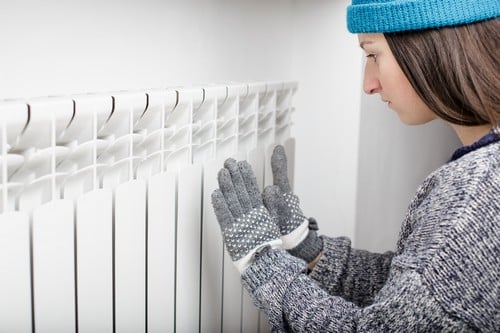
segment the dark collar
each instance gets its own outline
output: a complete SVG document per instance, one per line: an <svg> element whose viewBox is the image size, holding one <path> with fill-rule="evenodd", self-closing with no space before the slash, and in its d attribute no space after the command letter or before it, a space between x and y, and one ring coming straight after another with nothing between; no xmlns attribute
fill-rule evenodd
<svg viewBox="0 0 500 333"><path fill-rule="evenodd" d="M499 141L500 140L500 136L498 131L498 127L496 127L487 134L477 141L470 145L461 147L456 150L451 157L450 162L456 160L466 154L480 148Z"/></svg>

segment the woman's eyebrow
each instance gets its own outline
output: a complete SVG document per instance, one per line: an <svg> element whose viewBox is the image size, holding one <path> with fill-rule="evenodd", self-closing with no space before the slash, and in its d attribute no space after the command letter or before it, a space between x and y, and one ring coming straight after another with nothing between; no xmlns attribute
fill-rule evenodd
<svg viewBox="0 0 500 333"><path fill-rule="evenodd" d="M370 41L363 41L358 45L363 49L364 49L364 45L367 44L371 44L374 42Z"/></svg>

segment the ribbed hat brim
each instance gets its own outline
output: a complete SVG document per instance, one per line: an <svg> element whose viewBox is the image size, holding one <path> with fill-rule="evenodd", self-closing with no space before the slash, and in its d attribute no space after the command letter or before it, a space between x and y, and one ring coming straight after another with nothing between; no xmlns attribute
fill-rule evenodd
<svg viewBox="0 0 500 333"><path fill-rule="evenodd" d="M347 7L347 27L350 32L355 33L382 33L435 28L450 26L461 25L493 18L500 16L500 0L389 0L385 1L381 0L354 0L351 5Z"/></svg>

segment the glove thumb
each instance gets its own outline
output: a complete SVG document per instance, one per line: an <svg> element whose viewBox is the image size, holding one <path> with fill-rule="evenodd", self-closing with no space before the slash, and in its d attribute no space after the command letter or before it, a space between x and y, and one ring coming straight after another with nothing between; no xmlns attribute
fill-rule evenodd
<svg viewBox="0 0 500 333"><path fill-rule="evenodd" d="M287 159L284 147L281 145L277 145L273 150L271 158L271 165L273 176L273 183L279 186L282 192L285 193L292 192L288 177L288 172Z"/></svg>

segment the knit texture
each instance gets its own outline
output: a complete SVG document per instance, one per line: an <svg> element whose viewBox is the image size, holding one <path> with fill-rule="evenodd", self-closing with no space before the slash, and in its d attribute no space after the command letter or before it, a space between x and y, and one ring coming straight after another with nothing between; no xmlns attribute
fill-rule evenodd
<svg viewBox="0 0 500 333"><path fill-rule="evenodd" d="M395 251L381 254L352 249L348 239L323 237L324 254L310 275L306 275L306 262L280 249L271 250L258 257L242 276L242 282L256 304L267 313L272 332L498 332L500 327L500 209L498 199L500 195L500 141L479 148L445 164L426 178L410 204L402 226Z"/></svg>
<svg viewBox="0 0 500 333"><path fill-rule="evenodd" d="M500 16L500 0L353 0L351 5L347 9L347 27L350 32L355 33L384 33L413 30L417 30L450 26L461 25L494 18Z"/></svg>
<svg viewBox="0 0 500 333"><path fill-rule="evenodd" d="M306 238L295 247L287 251L292 255L302 259L309 263L313 261L319 254L323 248L323 241L317 234L315 230L309 230Z"/></svg>

